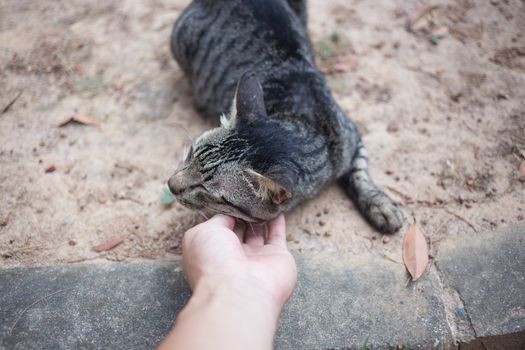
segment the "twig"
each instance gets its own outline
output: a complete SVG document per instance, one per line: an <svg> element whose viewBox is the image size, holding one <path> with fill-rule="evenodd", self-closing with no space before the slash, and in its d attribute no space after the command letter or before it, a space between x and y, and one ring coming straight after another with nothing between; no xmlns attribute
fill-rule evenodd
<svg viewBox="0 0 525 350"><path fill-rule="evenodd" d="M388 256L383 252L381 252L381 256L386 259L397 264L399 264L403 265L403 263L396 260Z"/></svg>
<svg viewBox="0 0 525 350"><path fill-rule="evenodd" d="M434 208L439 207L443 205L448 204L448 202L439 199L435 199L434 201L427 199L415 199L410 196L409 195L389 186L385 186L385 188L394 193L398 195L405 201L404 205L418 204L423 205L430 208ZM440 204L439 205L435 204L436 202Z"/></svg>
<svg viewBox="0 0 525 350"><path fill-rule="evenodd" d="M472 228L475 231L473 232L479 233L478 231L472 223L458 214L449 210L449 209L444 208L445 212L446 212L451 215L452 215L458 219L462 221Z"/></svg>
<svg viewBox="0 0 525 350"><path fill-rule="evenodd" d="M410 283L412 279L411 275L410 277L409 275L408 278L406 282L405 283L405 287L407 287Z"/></svg>
<svg viewBox="0 0 525 350"><path fill-rule="evenodd" d="M390 186L386 186L385 188L398 195L404 199L405 201L410 202L414 202L413 198L410 196Z"/></svg>
<svg viewBox="0 0 525 350"><path fill-rule="evenodd" d="M24 90L19 90L19 91L14 97L2 110L2 114L6 113L10 108L17 100L21 95L23 91Z"/></svg>
<svg viewBox="0 0 525 350"><path fill-rule="evenodd" d="M19 315L16 319L10 330L9 334L11 335L15 327L25 312L29 310L30 308L44 300L50 297L63 292L75 289L76 288L65 288L67 289L62 289L54 292L39 299L26 307Z"/></svg>

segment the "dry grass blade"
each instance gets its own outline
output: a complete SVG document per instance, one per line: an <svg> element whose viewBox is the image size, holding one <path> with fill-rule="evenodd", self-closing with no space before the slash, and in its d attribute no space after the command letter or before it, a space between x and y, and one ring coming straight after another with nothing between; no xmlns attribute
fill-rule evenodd
<svg viewBox="0 0 525 350"><path fill-rule="evenodd" d="M101 130L101 125L99 121L95 118L89 115L80 114L76 114L67 117L57 125L60 127L62 127L72 122L76 122L85 125L90 125L95 127L100 130Z"/></svg>
<svg viewBox="0 0 525 350"><path fill-rule="evenodd" d="M2 108L2 114L6 113L14 104L18 99L21 95L23 91L21 90Z"/></svg>
<svg viewBox="0 0 525 350"><path fill-rule="evenodd" d="M522 161L519 167L519 177L525 177L525 161Z"/></svg>
<svg viewBox="0 0 525 350"><path fill-rule="evenodd" d="M406 267L412 277L412 281L417 280L425 271L429 261L429 254L426 240L422 230L416 224L412 224L405 236L403 244L403 259Z"/></svg>
<svg viewBox="0 0 525 350"><path fill-rule="evenodd" d="M49 298L57 294L62 293L66 291L74 290L76 288L65 288L67 289L63 289L56 291L41 298L32 303L22 310L23 311L19 314L14 323L10 329L9 334L11 334L25 312L37 304L48 298Z"/></svg>

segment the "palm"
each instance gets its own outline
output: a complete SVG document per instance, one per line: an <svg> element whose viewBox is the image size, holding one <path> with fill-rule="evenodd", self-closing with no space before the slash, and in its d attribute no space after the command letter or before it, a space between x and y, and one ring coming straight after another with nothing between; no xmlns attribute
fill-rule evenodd
<svg viewBox="0 0 525 350"><path fill-rule="evenodd" d="M265 227L260 225L255 226L247 225L234 225L234 219L224 216L217 216L187 232L183 241L183 257L186 251L191 251L191 259L184 259L185 266L190 284L192 288L201 275L207 273L224 275L224 278L249 278L251 284L255 284L259 288L266 290L280 300L286 300L293 289L296 279L296 268L294 259L286 247L284 218L280 218L268 223L268 233L265 240Z"/></svg>

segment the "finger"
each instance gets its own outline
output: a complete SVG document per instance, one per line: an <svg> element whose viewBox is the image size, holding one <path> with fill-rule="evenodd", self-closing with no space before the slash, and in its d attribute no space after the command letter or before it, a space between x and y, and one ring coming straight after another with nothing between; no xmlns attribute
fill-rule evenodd
<svg viewBox="0 0 525 350"><path fill-rule="evenodd" d="M243 243L245 238L245 234L247 226L245 222L238 220L235 225L233 230L237 236L241 244L242 243Z"/></svg>
<svg viewBox="0 0 525 350"><path fill-rule="evenodd" d="M286 247L286 231L285 220L284 215L281 214L276 218L268 223L268 244L277 245L277 246Z"/></svg>
<svg viewBox="0 0 525 350"><path fill-rule="evenodd" d="M246 230L247 231L245 235L245 243L253 247L262 247L264 244L264 232L265 228L264 225L249 225Z"/></svg>
<svg viewBox="0 0 525 350"><path fill-rule="evenodd" d="M201 225L212 226L221 226L227 228L231 230L234 228L235 224L235 220L233 217L221 214L217 214L203 224Z"/></svg>

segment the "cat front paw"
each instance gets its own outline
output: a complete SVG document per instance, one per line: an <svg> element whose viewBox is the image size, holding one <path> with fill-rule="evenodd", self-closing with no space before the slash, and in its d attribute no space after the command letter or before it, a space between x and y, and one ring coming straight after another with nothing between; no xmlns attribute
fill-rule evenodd
<svg viewBox="0 0 525 350"><path fill-rule="evenodd" d="M367 199L365 207L366 209L364 214L372 225L378 229L381 233L391 234L396 232L403 226L404 216L402 211L387 195L382 192L378 192L373 196Z"/></svg>

